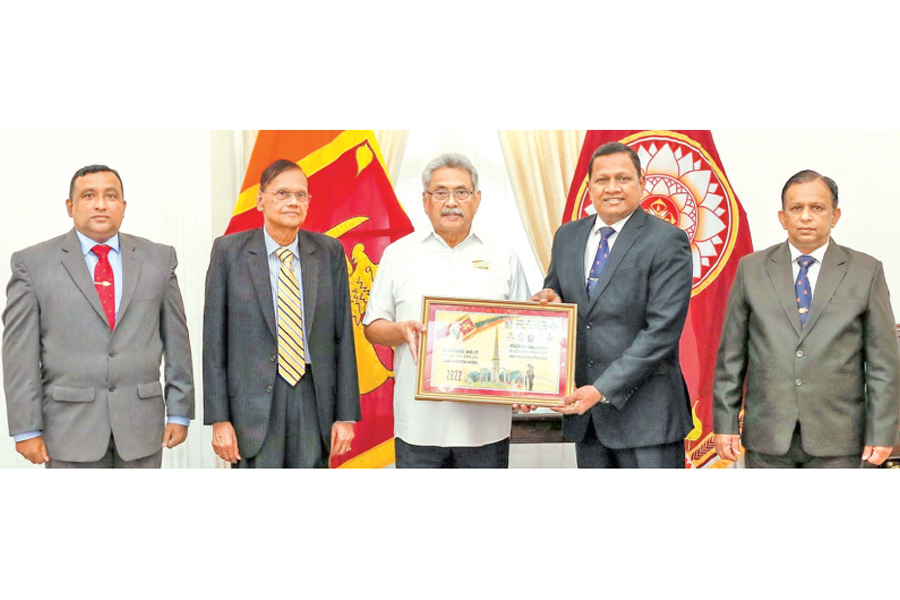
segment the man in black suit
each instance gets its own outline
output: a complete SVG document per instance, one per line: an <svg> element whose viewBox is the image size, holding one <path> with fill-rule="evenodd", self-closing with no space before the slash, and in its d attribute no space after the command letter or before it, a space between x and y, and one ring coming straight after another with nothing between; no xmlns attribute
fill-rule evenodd
<svg viewBox="0 0 900 600"><path fill-rule="evenodd" d="M256 206L264 215L264 227L219 238L214 244L206 285L203 362L205 423L213 426L213 448L219 457L242 468L327 467L330 458L350 451L354 422L360 419L359 391L345 255L341 243L325 235L298 230L305 221L310 200L307 177L296 163L280 159L263 171Z"/></svg>
<svg viewBox="0 0 900 600"><path fill-rule="evenodd" d="M679 362L679 342L688 311L692 282L692 261L689 240L683 231L639 209L645 185L639 157L625 144L611 143L598 148L589 165L589 193L597 215L563 225L556 234L545 289L534 297L534 301L578 303L576 392L552 410L564 414L563 434L576 444L577 466L599 468L684 468L684 438L692 428L690 402Z"/></svg>

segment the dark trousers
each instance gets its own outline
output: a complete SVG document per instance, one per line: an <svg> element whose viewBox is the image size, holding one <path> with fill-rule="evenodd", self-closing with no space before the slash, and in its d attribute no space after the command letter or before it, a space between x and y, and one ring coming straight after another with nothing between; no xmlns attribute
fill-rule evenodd
<svg viewBox="0 0 900 600"><path fill-rule="evenodd" d="M683 441L662 445L640 448L615 449L604 446L597 437L592 423L588 428L584 439L576 444L576 458L578 468L669 469L685 469L685 449Z"/></svg>
<svg viewBox="0 0 900 600"><path fill-rule="evenodd" d="M756 452L747 449L745 460L745 465L747 469L777 468L803 468L838 469L861 468L862 464L861 453L849 456L827 457L815 457L808 454L802 449L802 435L800 423L798 423L794 431L788 452L782 456L769 455Z"/></svg>
<svg viewBox="0 0 900 600"><path fill-rule="evenodd" d="M319 426L315 391L311 366L307 365L307 374L293 388L278 375L274 388L270 418L267 433L260 451L253 457L243 459L236 464L235 468L328 468L330 448L325 447Z"/></svg>
<svg viewBox="0 0 900 600"><path fill-rule="evenodd" d="M93 462L71 462L56 460L51 457L50 461L46 464L46 468L71 469L98 468L140 468L157 469L161 467L162 457L162 439L160 439L160 447L159 451L149 456L131 461L124 461L118 453L115 446L114 440L111 436L107 453L99 461Z"/></svg>
<svg viewBox="0 0 900 600"><path fill-rule="evenodd" d="M495 443L479 447L451 447L415 446L395 437L396 468L460 468L489 469L508 468L510 444L509 438Z"/></svg>

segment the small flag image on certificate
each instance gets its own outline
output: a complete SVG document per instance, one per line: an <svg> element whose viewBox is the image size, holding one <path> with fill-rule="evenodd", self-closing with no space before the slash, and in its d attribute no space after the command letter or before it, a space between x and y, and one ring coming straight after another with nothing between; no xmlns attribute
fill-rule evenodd
<svg viewBox="0 0 900 600"><path fill-rule="evenodd" d="M423 321L429 326L423 337L416 399L481 403L553 405L572 392L573 384L575 318L574 305L545 305L523 302L494 302L437 298L425 298Z"/></svg>

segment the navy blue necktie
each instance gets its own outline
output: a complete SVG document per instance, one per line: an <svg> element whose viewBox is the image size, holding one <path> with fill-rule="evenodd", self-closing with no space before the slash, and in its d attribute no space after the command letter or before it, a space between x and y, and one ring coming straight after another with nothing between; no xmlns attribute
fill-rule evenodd
<svg viewBox="0 0 900 600"><path fill-rule="evenodd" d="M814 257L803 255L796 260L801 267L795 287L797 298L798 309L801 326L805 325L811 308L812 292L808 276L809 269L816 261Z"/></svg>
<svg viewBox="0 0 900 600"><path fill-rule="evenodd" d="M590 298L597 285L608 260L610 250L609 249L608 240L616 231L610 227L604 227L600 229L601 239L598 250L587 281L586 289L588 297Z"/></svg>

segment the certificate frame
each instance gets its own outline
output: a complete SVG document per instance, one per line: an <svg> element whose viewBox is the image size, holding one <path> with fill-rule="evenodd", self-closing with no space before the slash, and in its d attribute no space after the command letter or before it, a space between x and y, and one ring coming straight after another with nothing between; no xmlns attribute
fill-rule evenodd
<svg viewBox="0 0 900 600"><path fill-rule="evenodd" d="M477 300L425 296L423 300L422 322L428 327L420 336L418 373L415 399L421 401L446 401L481 404L555 406L575 391L574 378L577 312L575 304Z"/></svg>

